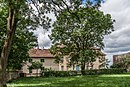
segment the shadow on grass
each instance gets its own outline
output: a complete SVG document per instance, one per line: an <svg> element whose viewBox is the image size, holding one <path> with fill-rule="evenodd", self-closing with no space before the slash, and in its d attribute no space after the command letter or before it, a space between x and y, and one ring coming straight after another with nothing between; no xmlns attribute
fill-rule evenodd
<svg viewBox="0 0 130 87"><path fill-rule="evenodd" d="M21 78L17 80L13 80L12 82L8 84L8 87L130 87L130 77L121 77L115 78L117 77L111 77L103 75L99 75L101 76L87 76L71 77L59 77L55 78L57 77L41 78L43 77L35 78L36 77L30 78Z"/></svg>

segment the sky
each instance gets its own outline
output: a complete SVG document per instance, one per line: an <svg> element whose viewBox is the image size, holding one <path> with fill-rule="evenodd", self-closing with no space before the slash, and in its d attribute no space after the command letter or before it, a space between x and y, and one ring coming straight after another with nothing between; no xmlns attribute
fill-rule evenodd
<svg viewBox="0 0 130 87"><path fill-rule="evenodd" d="M112 63L112 56L116 54L120 54L125 53L129 51L130 51L130 38L129 40L130 36L130 1L128 0L106 0L105 3L102 3L100 10L104 12L106 14L111 14L113 20L114 19L117 21L114 24L114 30L116 30L109 35L105 36L104 42L105 46L104 50L102 51L108 56L106 56ZM34 33L38 36L38 43L40 48L50 48L51 46L51 42L49 38L48 37L49 34L51 34L51 29L48 31L43 30L42 28L38 28ZM54 15L52 14L50 14L50 17L53 19L51 20L56 20Z"/></svg>
<svg viewBox="0 0 130 87"><path fill-rule="evenodd" d="M104 52L106 53L108 58L112 61L112 55L126 53L129 51L130 51L130 38L129 40L130 36L130 1L128 0L106 0L105 3L102 4L101 9L104 13L108 13L111 14L112 18L116 20L116 22L114 24L114 29L115 31L110 34L111 35L106 36L104 40L105 46Z"/></svg>

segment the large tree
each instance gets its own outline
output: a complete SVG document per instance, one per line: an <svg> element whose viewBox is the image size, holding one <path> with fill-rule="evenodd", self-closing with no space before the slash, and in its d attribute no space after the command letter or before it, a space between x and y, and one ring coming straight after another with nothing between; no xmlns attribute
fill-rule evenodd
<svg viewBox="0 0 130 87"><path fill-rule="evenodd" d="M6 69L9 53L10 53L12 40L15 33L15 31L19 24L21 20L21 16L22 17L26 19L32 19L30 20L29 20L25 23L27 27L25 28L30 29L35 29L35 27L40 26L42 26L47 29L47 28L51 26L47 26L50 25L50 19L44 15L44 13L53 12L57 15L58 13L63 11L64 8L67 8L69 12L69 9L77 8L77 6L81 5L81 0L69 0L69 5L67 5L68 1L67 3L68 0L0 0L0 7L3 6L7 7L7 11L6 9L7 15L6 19L7 17L6 23L0 21L1 22L0 24L1 24L5 23L3 24L7 25L7 28L4 28L5 33L6 32L4 41L3 46L1 53L0 62L0 87L2 87L6 86L5 75ZM95 1L99 1L101 0L97 0ZM4 8L0 8L0 10L2 9ZM30 23L34 22L33 23L33 24ZM28 25L29 23L30 25L30 26Z"/></svg>
<svg viewBox="0 0 130 87"><path fill-rule="evenodd" d="M7 68L10 69L21 69L23 62L24 62L28 59L26 58L30 58L28 56L28 50L33 47L36 46L37 43L36 42L37 38L33 35L33 32L32 32L27 29L26 28L26 21L29 21L23 18L20 19L22 20L19 24L15 34L13 44L12 42L11 53L9 55L8 63ZM1 22L0 27L1 32L0 33L1 33L0 36L0 53L2 49L2 45L4 42L4 40L6 32L5 33L6 29L5 31L7 24L6 26L7 21L6 20L7 14L6 10L7 12L7 8L5 5L0 11L0 18Z"/></svg>
<svg viewBox="0 0 130 87"><path fill-rule="evenodd" d="M76 62L80 64L81 64L81 70L85 70L85 67L86 63L90 63L90 64L96 60L97 56L100 56L101 56L100 51L99 49L101 49L104 47L103 39L105 35L110 34L113 30L113 25L114 19L113 21L110 14L105 14L101 11L98 9L99 8L93 5L95 4L87 3L88 4L84 7L79 6L77 9L69 9L69 12L68 9L64 9L64 11L60 13L59 14L57 17L57 21L55 22L53 26L54 28L50 37L52 39L53 45L51 49L52 53L56 56L59 61L64 55L68 55L71 61L69 61L74 63ZM100 48L98 49L95 49L95 47L98 48ZM100 58L102 57L98 57Z"/></svg>
<svg viewBox="0 0 130 87"><path fill-rule="evenodd" d="M16 32L12 45L11 50L9 56L7 67L8 71L9 69L14 70L20 70L25 62L29 58L29 54L28 53L29 49L30 49L38 44L36 43L37 41L37 39L34 35L33 37L33 33L28 31L25 32L17 29Z"/></svg>
<svg viewBox="0 0 130 87"><path fill-rule="evenodd" d="M3 38L1 40L2 44L1 42L0 45L4 45L2 47L0 59L0 87L5 87L6 85L6 68L8 64L7 65L9 54L10 52L13 39L13 38L15 34L16 29L23 29L23 31L24 31L19 38L23 36L23 37L27 38L23 35L22 34L29 35L24 29L31 30L29 29L33 30L37 28L35 27L41 26L45 29L49 28L50 26L49 22L52 21L47 17L45 17L44 13L45 10L40 10L40 8L39 1L35 0L17 0L0 0L0 10L2 14L0 19L2 19L0 24L2 25L1 29L2 33L0 32L3 36ZM43 6L44 8L45 9L49 6ZM30 36L32 36L31 32L30 35ZM16 33L16 37L17 39L17 35ZM47 9L46 12L48 11ZM26 38L25 41L27 40ZM15 45L14 47L16 47ZM28 40L29 42L29 39Z"/></svg>

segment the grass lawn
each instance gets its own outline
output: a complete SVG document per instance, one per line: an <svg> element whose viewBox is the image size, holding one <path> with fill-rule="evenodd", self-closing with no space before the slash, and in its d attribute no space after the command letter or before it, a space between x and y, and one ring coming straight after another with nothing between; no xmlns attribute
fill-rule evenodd
<svg viewBox="0 0 130 87"><path fill-rule="evenodd" d="M22 78L15 80L14 80L6 85L8 85L8 87L130 87L130 74L119 74L117 75L107 75L91 76L83 76L67 77L51 77L47 78L43 77L34 77L26 78Z"/></svg>

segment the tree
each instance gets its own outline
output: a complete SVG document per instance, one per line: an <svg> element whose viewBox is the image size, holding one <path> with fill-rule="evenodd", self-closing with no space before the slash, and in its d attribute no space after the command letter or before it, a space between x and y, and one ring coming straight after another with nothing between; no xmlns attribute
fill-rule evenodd
<svg viewBox="0 0 130 87"><path fill-rule="evenodd" d="M116 63L112 65L111 64L110 68L123 68L124 64L123 66L123 63Z"/></svg>
<svg viewBox="0 0 130 87"><path fill-rule="evenodd" d="M0 63L0 76L1 74L0 79L0 87L6 87L5 83L5 79L6 71L7 61L9 54L11 46L13 36L16 28L17 20L16 15L17 17L16 12L17 12L16 8L15 11L11 5L11 1L9 1L9 14L7 22L7 34L4 44L3 48L1 52Z"/></svg>
<svg viewBox="0 0 130 87"><path fill-rule="evenodd" d="M26 29L26 25L28 24L25 24L28 19L21 18L22 22L21 20L20 22L17 29L15 34L13 43L12 44L11 54L9 56L8 64L7 66L9 70L9 68L14 69L20 69L22 65L21 65L26 59L27 61L28 55L28 50L34 46L36 46L36 40L37 38L32 34L34 33ZM5 5L5 8L4 6L2 10L1 8L0 15L1 13L0 17L0 21L1 20L3 24L1 24L0 29L1 30L0 34L1 32L0 37L0 44L1 42L0 49L0 53L2 49L2 45L4 41L6 32L5 33L6 25L7 20L6 22L7 11L6 13L7 8Z"/></svg>
<svg viewBox="0 0 130 87"><path fill-rule="evenodd" d="M17 29L15 34L13 43L12 44L11 50L9 56L7 68L13 70L11 69L15 70L13 69L17 70L15 69L21 69L23 62L25 62L27 59L28 57L29 59L28 54L28 50L34 46L36 46L36 40L37 38L32 34L34 33L30 31L25 28L27 24L23 23L27 21L26 19L22 19L22 21L19 25ZM6 25L7 20L6 22L7 11L6 13L7 8L5 5L0 11L0 19L2 23L0 25L1 34L0 35L0 53L2 49L2 45L4 42L4 40L6 32L5 33Z"/></svg>
<svg viewBox="0 0 130 87"><path fill-rule="evenodd" d="M103 67L108 69L109 67L109 63L111 62L107 59L104 60L106 61L101 62L100 66L98 67Z"/></svg>
<svg viewBox="0 0 130 87"><path fill-rule="evenodd" d="M130 64L130 60L129 56L125 56L127 57L124 57L122 62L123 66L122 67L127 69L128 68Z"/></svg>
<svg viewBox="0 0 130 87"><path fill-rule="evenodd" d="M27 29L34 29L38 26L42 26L46 29L50 27L50 23L48 22L52 21L47 17L46 17L44 13L48 14L46 13L53 11L54 11L55 14L57 14L56 12L62 11L61 7L64 8L64 7L68 9L69 12L68 6L65 2L64 0L51 0L51 2L44 2L47 0L0 0L0 7L4 6L7 7L7 11L6 9L7 15L7 22L1 22L3 23L8 26L6 27L8 28L4 28L6 33L5 36L3 46L1 53L0 60L0 86L2 87L6 86L5 75L7 64L9 54L11 49L11 45L13 40L13 37L15 33L15 31L19 24L21 20L21 18L30 19L32 20L25 21L27 22L24 24L28 24L26 26ZM70 0L70 4L74 6L75 7L76 7L80 4L77 4L80 0ZM72 4L75 3L77 3L76 4ZM29 23L30 25L30 26L28 25ZM101 0L96 0L99 1ZM55 7L56 4L56 9ZM58 6L58 10L57 8ZM71 8L73 8L72 6Z"/></svg>
<svg viewBox="0 0 130 87"><path fill-rule="evenodd" d="M70 9L68 13L68 9L64 9L64 11L60 13L59 14L57 17L57 21L55 22L53 26L54 28L50 37L53 43L53 45L51 49L51 52L60 60L64 55L68 55L71 59L69 59L79 63L80 63L82 72L85 68L86 63L90 63L95 61L98 55L99 57L100 55L99 49L95 49L95 47L97 48L101 48L101 50L104 46L103 39L105 35L110 34L113 30L113 24L114 20L111 19L111 15L109 14L105 14L97 8L89 4L85 8L81 7L80 7L76 9Z"/></svg>
<svg viewBox="0 0 130 87"><path fill-rule="evenodd" d="M126 56L120 59L121 60L115 63L111 66L109 67L114 68L121 68L128 69L128 68L130 64L130 60L129 55L126 55Z"/></svg>
<svg viewBox="0 0 130 87"><path fill-rule="evenodd" d="M31 63L33 64L30 66L29 65L29 69L36 69L37 71L37 77L38 75L38 69L41 69L43 64L40 62L36 61Z"/></svg>
<svg viewBox="0 0 130 87"><path fill-rule="evenodd" d="M29 57L28 53L29 49L30 49L35 46L36 46L36 43L37 39L34 35L33 37L33 32L25 31L27 32L17 29L16 32L13 43L12 42L12 46L9 56L7 68L13 70L18 70L16 69L20 70L25 62Z"/></svg>
<svg viewBox="0 0 130 87"><path fill-rule="evenodd" d="M1 11L2 9L2 18L5 18L3 17L4 15L7 20L3 21L3 19L0 24L2 24L2 30L5 32L4 35L3 39L1 39L3 43L0 44L3 45L1 52L0 61L0 87L6 87L6 68L8 64L7 65L8 57L10 52L13 39L14 33L15 35L16 28L20 28L22 27L24 29L32 29L32 30L36 29L36 27L43 25L45 29L46 28L49 28L50 26L49 22L52 21L47 17L43 17L45 12L39 12L37 11L41 8L39 8L35 11L33 7L32 9L32 3L27 0L28 1L24 0L0 0L0 7L3 7L1 8L0 9ZM33 5L39 7L38 2L38 1L33 0L35 5ZM47 9L45 8L49 6L47 6L43 9Z"/></svg>

